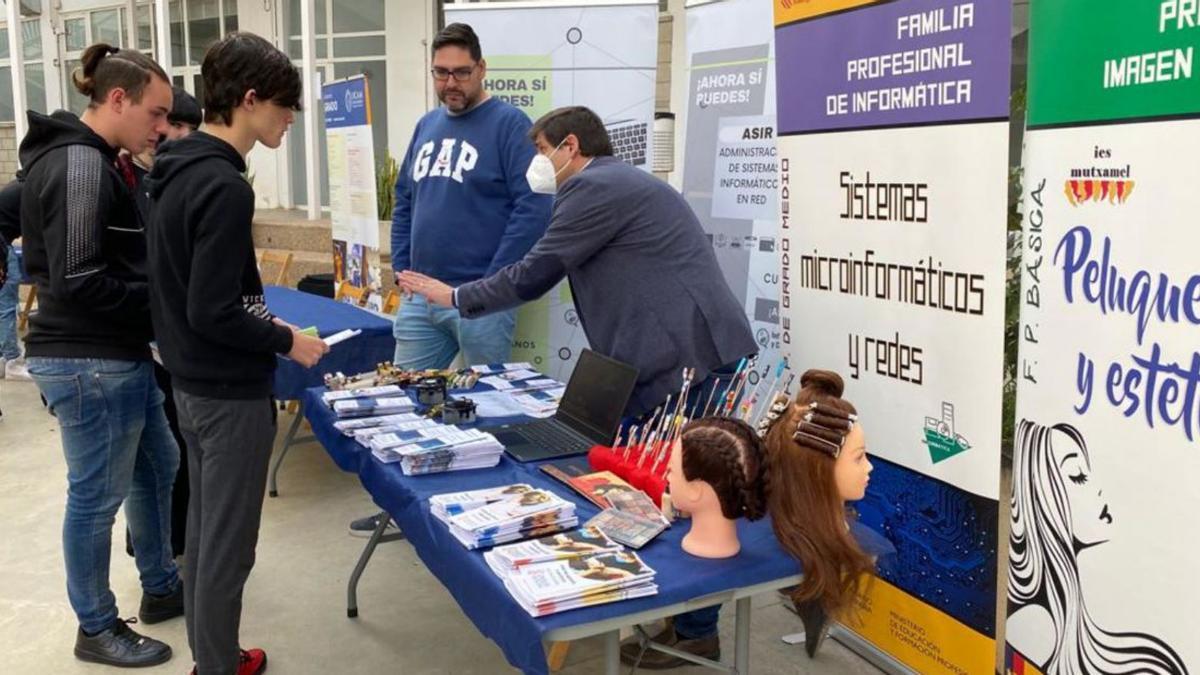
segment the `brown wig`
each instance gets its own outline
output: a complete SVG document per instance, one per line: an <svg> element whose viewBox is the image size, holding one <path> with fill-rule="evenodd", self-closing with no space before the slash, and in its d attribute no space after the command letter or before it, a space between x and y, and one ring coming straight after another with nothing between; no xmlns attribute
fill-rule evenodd
<svg viewBox="0 0 1200 675"><path fill-rule="evenodd" d="M844 384L840 376L830 371L807 370L801 378L801 388L795 399L771 426L765 436L766 452L771 468L767 490L767 502L775 534L782 547L802 564L803 578L791 595L796 603L817 601L833 619L848 617L874 566L871 558L864 553L847 528L848 513L836 487L834 468L836 460L831 454L799 444L793 437L814 403L851 415L858 414L852 404L842 399Z"/></svg>
<svg viewBox="0 0 1200 675"><path fill-rule="evenodd" d="M723 516L731 520L741 518L756 520L765 515L766 503L763 480L767 472L766 459L762 441L749 425L739 420L721 417L708 417L689 422L681 432L682 467L684 476L689 481L700 480L712 486L720 502Z"/></svg>
<svg viewBox="0 0 1200 675"><path fill-rule="evenodd" d="M134 50L125 50L103 43L96 43L86 48L81 58L81 66L72 72L72 82L79 92L90 99L89 107L93 108L103 103L112 89L122 88L133 103L139 103L146 87L154 76L169 85L170 80L159 64L141 52Z"/></svg>

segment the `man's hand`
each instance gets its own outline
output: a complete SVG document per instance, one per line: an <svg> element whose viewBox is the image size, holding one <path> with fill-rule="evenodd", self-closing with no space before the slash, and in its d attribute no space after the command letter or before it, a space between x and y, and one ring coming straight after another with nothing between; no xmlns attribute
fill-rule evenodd
<svg viewBox="0 0 1200 675"><path fill-rule="evenodd" d="M424 275L406 269L398 275L398 285L405 291L409 293L415 293L423 296L430 302L436 305L447 307L453 306L452 294L454 290L448 285Z"/></svg>
<svg viewBox="0 0 1200 675"><path fill-rule="evenodd" d="M305 367L310 368L316 365L324 354L328 353L330 347L320 338L293 331L293 345L288 357Z"/></svg>

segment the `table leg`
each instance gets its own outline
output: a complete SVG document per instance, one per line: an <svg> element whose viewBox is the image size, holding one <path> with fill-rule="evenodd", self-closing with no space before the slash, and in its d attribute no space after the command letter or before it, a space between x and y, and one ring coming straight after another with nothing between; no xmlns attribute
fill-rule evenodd
<svg viewBox="0 0 1200 675"><path fill-rule="evenodd" d="M272 463L269 479L269 493L270 497L278 497L277 482L277 474L279 469L295 438L297 432L303 420L303 415L298 410L287 433L279 454Z"/></svg>
<svg viewBox="0 0 1200 675"><path fill-rule="evenodd" d="M620 671L620 634L619 630L614 630L605 634L605 675L619 675Z"/></svg>
<svg viewBox="0 0 1200 675"><path fill-rule="evenodd" d="M556 642L551 644L547 656L548 667L551 672L559 672L563 667L570 648L571 642Z"/></svg>
<svg viewBox="0 0 1200 675"><path fill-rule="evenodd" d="M739 675L748 675L750 671L749 665L750 657L750 633L751 597L745 597L738 600L736 604L735 640L734 664L735 672Z"/></svg>
<svg viewBox="0 0 1200 675"><path fill-rule="evenodd" d="M379 521L375 530L364 548L348 582L347 593L347 617L352 618L358 617L357 596L357 585L364 571L378 544L387 541L399 540L404 538L403 533L399 532L389 535L383 535L392 517L384 510L377 517Z"/></svg>

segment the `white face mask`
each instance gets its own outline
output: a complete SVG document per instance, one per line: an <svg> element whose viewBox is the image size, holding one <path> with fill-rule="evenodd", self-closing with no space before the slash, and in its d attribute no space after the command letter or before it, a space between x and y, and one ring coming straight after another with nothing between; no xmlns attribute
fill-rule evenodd
<svg viewBox="0 0 1200 675"><path fill-rule="evenodd" d="M559 148L566 139L564 138L549 155L543 155L539 153L532 159L526 174L527 180L531 190L536 193L552 195L556 193L557 187L557 176L566 166L556 171L550 158Z"/></svg>

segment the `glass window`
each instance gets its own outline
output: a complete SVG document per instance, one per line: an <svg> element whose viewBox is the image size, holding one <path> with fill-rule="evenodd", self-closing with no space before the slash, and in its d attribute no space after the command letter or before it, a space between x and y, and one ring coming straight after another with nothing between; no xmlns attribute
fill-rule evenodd
<svg viewBox="0 0 1200 675"><path fill-rule="evenodd" d="M26 103L28 108L43 113L47 113L46 100L46 89L43 65L39 64L29 64L25 66Z"/></svg>
<svg viewBox="0 0 1200 675"><path fill-rule="evenodd" d="M172 81L173 85L186 89L184 76L180 75L176 75L172 77Z"/></svg>
<svg viewBox="0 0 1200 675"><path fill-rule="evenodd" d="M0 28L0 59L10 59L9 47L9 43L7 27L5 26L4 28Z"/></svg>
<svg viewBox="0 0 1200 675"><path fill-rule="evenodd" d="M351 57L370 56L381 57L386 54L385 38L381 35L371 37L350 37L333 39L334 57Z"/></svg>
<svg viewBox="0 0 1200 675"><path fill-rule="evenodd" d="M189 54L189 64L194 65L201 65L205 54L210 46L219 41L221 37L219 17L197 19L189 16L188 22Z"/></svg>
<svg viewBox="0 0 1200 675"><path fill-rule="evenodd" d="M21 35L23 50L22 48L23 58L29 61L41 60L43 56L40 26L40 19L23 20Z"/></svg>
<svg viewBox="0 0 1200 675"><path fill-rule="evenodd" d="M12 87L11 68L7 66L0 67L0 122L12 122L14 119L14 109L12 97Z"/></svg>
<svg viewBox="0 0 1200 675"><path fill-rule="evenodd" d="M301 36L301 11L300 0L289 0L288 11L289 36ZM326 0L315 0L314 4L315 34L321 35L326 33L328 25ZM377 30L382 30L382 25Z"/></svg>
<svg viewBox="0 0 1200 675"><path fill-rule="evenodd" d="M338 0L333 3L333 33L381 31L385 29L385 13L383 0Z"/></svg>
<svg viewBox="0 0 1200 675"><path fill-rule="evenodd" d="M225 35L238 30L237 4L237 0L224 0L223 5L225 25L224 30Z"/></svg>
<svg viewBox="0 0 1200 675"><path fill-rule="evenodd" d="M76 52L84 50L88 46L85 19L81 18L64 19L66 50L69 52Z"/></svg>
<svg viewBox="0 0 1200 675"><path fill-rule="evenodd" d="M94 11L90 13L90 19L92 33L91 37L92 43L102 42L117 46L122 46L122 25L119 10L108 10Z"/></svg>
<svg viewBox="0 0 1200 675"><path fill-rule="evenodd" d="M199 102L203 102L204 96L203 80L201 74L198 73L193 76L193 95Z"/></svg>
<svg viewBox="0 0 1200 675"><path fill-rule="evenodd" d="M66 83L65 88L67 95L66 109L79 114L86 108L89 103L89 99L78 92L73 83L73 74L75 70L81 67L81 61L77 59L66 60L65 67Z"/></svg>
<svg viewBox="0 0 1200 675"><path fill-rule="evenodd" d="M137 48L140 50L149 50L153 48L153 23L151 7L148 5L139 5L136 12L137 18Z"/></svg>
<svg viewBox="0 0 1200 675"><path fill-rule="evenodd" d="M172 63L175 67L184 65L186 61L185 46L183 27L183 11L181 4L178 0L172 0L168 5L169 12L172 55Z"/></svg>
<svg viewBox="0 0 1200 675"><path fill-rule="evenodd" d="M288 53L289 57L297 61L302 60L302 41L299 37L289 38L288 49ZM317 59L323 59L327 58L328 52L328 41L318 37L316 40L316 55ZM301 66L301 63L296 63L297 68Z"/></svg>

